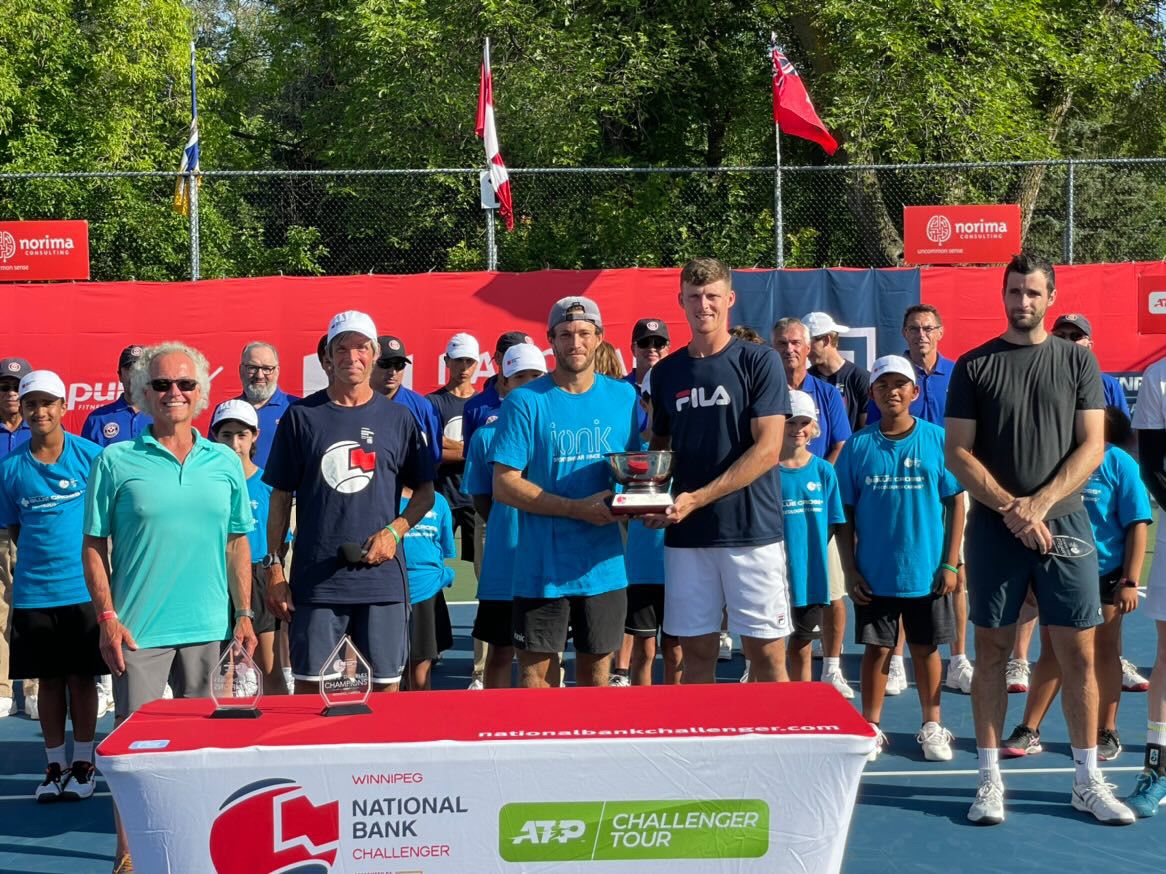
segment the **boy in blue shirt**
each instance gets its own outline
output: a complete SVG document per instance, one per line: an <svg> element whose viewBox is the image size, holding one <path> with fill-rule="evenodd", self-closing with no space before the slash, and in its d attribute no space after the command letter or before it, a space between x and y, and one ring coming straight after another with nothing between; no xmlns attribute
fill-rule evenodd
<svg viewBox="0 0 1166 874"><path fill-rule="evenodd" d="M442 590L452 584L455 572L445 563L445 559L456 558L451 508L441 493L435 493L433 506L405 535L404 544L411 615L409 691L428 691L431 687L431 667L438 656L453 645L452 626ZM399 511L404 512L412 495L412 489L403 487Z"/></svg>
<svg viewBox="0 0 1166 874"><path fill-rule="evenodd" d="M872 396L881 413L880 421L861 430L845 444L835 466L848 519L839 532L839 552L856 615L856 640L866 646L862 666L862 714L877 731L877 746L870 756L872 762L887 744L879 726L891 655L902 621L915 668L923 725L917 737L927 761L950 761L952 736L940 723L941 660L936 647L950 643L955 633L951 594L956 588L960 545L964 523L963 489L944 465L944 430L912 415L909 408L919 392L912 362L897 355L878 358L871 372Z"/></svg>
<svg viewBox="0 0 1166 874"><path fill-rule="evenodd" d="M109 672L99 651L99 630L97 617L86 586L81 560L84 499L93 463L102 449L90 441L67 434L61 425L66 408L66 390L62 380L53 372L41 370L25 374L19 385L21 413L30 430L30 440L0 461L0 520L6 521L13 544L19 543L20 557L14 571L11 643L11 678L19 679L39 678L39 716L48 762L44 780L34 791L39 803L91 798L94 790L93 746L97 715L97 689L92 678ZM71 713L74 741L71 767L65 755L65 719Z"/></svg>

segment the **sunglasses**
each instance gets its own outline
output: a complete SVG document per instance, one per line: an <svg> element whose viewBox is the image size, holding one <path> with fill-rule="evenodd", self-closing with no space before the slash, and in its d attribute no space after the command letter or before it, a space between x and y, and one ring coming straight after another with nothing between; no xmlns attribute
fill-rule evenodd
<svg viewBox="0 0 1166 874"><path fill-rule="evenodd" d="M173 385L177 385L180 391L185 392L192 392L198 388L198 380L186 378L174 379L159 378L150 380L150 386L155 392L162 393L168 393Z"/></svg>
<svg viewBox="0 0 1166 874"><path fill-rule="evenodd" d="M403 359L395 358L391 359L377 359L376 366L384 370L397 371L401 371L405 369L407 365L407 361Z"/></svg>
<svg viewBox="0 0 1166 874"><path fill-rule="evenodd" d="M5 381L0 383L0 393L13 392L19 392L19 383L15 381Z"/></svg>
<svg viewBox="0 0 1166 874"><path fill-rule="evenodd" d="M659 337L648 337L638 340L636 344L638 348L645 349L652 348L657 349L661 349L667 346L669 342Z"/></svg>

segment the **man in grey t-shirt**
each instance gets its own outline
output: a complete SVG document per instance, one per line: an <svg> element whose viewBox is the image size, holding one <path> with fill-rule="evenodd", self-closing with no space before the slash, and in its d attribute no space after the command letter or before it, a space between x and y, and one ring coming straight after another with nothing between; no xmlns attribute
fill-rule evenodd
<svg viewBox="0 0 1166 874"><path fill-rule="evenodd" d="M996 824L1004 819L1003 790L997 759L1007 703L1004 669L1014 641L1020 608L1031 589L1035 595L1063 675L1062 700L1076 767L1071 805L1109 824L1133 823L1133 813L1115 799L1097 766L1098 695L1093 665L1094 627L1102 621L1097 557L1090 523L1081 498L1082 487L1104 452L1104 403L1098 363L1086 349L1046 333L1044 316L1056 297L1054 269L1046 260L1024 254L1013 257L1004 274L1003 301L1009 325L1005 333L960 357L952 374L945 415L947 465L974 498L965 541L970 617L975 626L977 663L972 688L981 784L967 818L980 824Z"/></svg>

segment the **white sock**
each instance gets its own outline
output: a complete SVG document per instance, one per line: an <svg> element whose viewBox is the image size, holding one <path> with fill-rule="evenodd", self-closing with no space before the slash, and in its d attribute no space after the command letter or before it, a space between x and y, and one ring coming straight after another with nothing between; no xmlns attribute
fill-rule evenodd
<svg viewBox="0 0 1166 874"><path fill-rule="evenodd" d="M66 748L64 743L56 747L45 747L46 756L48 764L57 764L64 771L68 766L66 760Z"/></svg>
<svg viewBox="0 0 1166 874"><path fill-rule="evenodd" d="M284 667L282 670L283 675L286 680L290 681L294 679L292 668L290 667Z"/></svg>
<svg viewBox="0 0 1166 874"><path fill-rule="evenodd" d="M1001 782L1001 777L999 767L999 749L995 747L991 748L977 748L979 760L979 770L980 778L982 781L985 777L989 777L996 782Z"/></svg>
<svg viewBox="0 0 1166 874"><path fill-rule="evenodd" d="M841 670L841 657L823 657L823 674L828 674L833 672L837 672Z"/></svg>
<svg viewBox="0 0 1166 874"><path fill-rule="evenodd" d="M959 654L957 655L952 655L949 661L949 664L954 667L968 662L966 654Z"/></svg>
<svg viewBox="0 0 1166 874"><path fill-rule="evenodd" d="M1147 728L1147 743L1154 744L1160 746L1166 746L1166 723L1160 722L1149 721Z"/></svg>
<svg viewBox="0 0 1166 874"><path fill-rule="evenodd" d="M82 742L74 740L74 746L73 757L74 761L79 761L93 763L94 741Z"/></svg>
<svg viewBox="0 0 1166 874"><path fill-rule="evenodd" d="M905 672L904 657L899 655L891 655L891 665L892 669L896 669L899 671Z"/></svg>
<svg viewBox="0 0 1166 874"><path fill-rule="evenodd" d="M1075 766L1075 782L1080 783L1088 782L1093 772L1098 770L1097 748L1095 746L1090 748L1082 749L1071 747L1072 754Z"/></svg>
<svg viewBox="0 0 1166 874"><path fill-rule="evenodd" d="M101 686L112 698L112 679L111 675L107 674L98 678L98 685Z"/></svg>

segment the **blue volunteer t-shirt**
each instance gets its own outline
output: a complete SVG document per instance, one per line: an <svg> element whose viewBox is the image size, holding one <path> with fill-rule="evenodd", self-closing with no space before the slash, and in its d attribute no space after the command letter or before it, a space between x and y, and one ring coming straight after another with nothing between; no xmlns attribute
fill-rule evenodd
<svg viewBox="0 0 1166 874"><path fill-rule="evenodd" d="M837 443L847 440L852 432L841 394L838 388L812 375L807 373L800 390L812 396L819 414L818 421L820 433L808 443L807 449L814 455L824 458Z"/></svg>
<svg viewBox="0 0 1166 874"><path fill-rule="evenodd" d="M420 522L408 531L403 542L408 573L410 603L416 605L432 598L443 588L451 585L454 578L454 570L445 564L445 558L456 558L451 511L447 500L440 494L436 492L433 506L425 515ZM402 497L398 511L403 512L409 501Z"/></svg>
<svg viewBox="0 0 1166 874"><path fill-rule="evenodd" d="M756 418L790 414L789 393L781 360L772 348L733 339L725 348L713 356L693 358L684 347L654 365L650 382L653 406L653 435L670 437L674 458L672 495L693 491L719 477L753 446L752 421ZM665 543L668 547L756 546L779 542L783 539L780 481L776 466L744 488L690 514L684 521L666 528ZM841 397L833 387L826 386L835 395L841 412Z"/></svg>
<svg viewBox="0 0 1166 874"><path fill-rule="evenodd" d="M483 554L477 589L477 600L513 600L513 574L515 555L518 548L518 510L511 506L494 500L486 524ZM467 445L465 470L462 482L462 492L468 495L492 495L493 466L488 460L498 429L497 415L491 415L479 426Z"/></svg>
<svg viewBox="0 0 1166 874"><path fill-rule="evenodd" d="M649 528L639 521L632 519L628 524L625 557L625 567L629 585L664 584L664 556L665 530Z"/></svg>
<svg viewBox="0 0 1166 874"><path fill-rule="evenodd" d="M12 607L19 609L43 609L87 602L91 599L85 583L81 559L85 495L93 463L102 448L87 440L66 433L63 451L56 462L47 465L34 458L27 442L0 461L0 518L5 524L20 525L19 558L14 569Z"/></svg>
<svg viewBox="0 0 1166 874"><path fill-rule="evenodd" d="M1139 522L1151 522L1152 514L1147 492L1141 480L1138 463L1126 452L1115 446L1106 443L1102 464L1091 474L1083 489L1082 495L1093 529L1098 556L1099 572L1103 575L1119 569L1123 565L1127 528Z"/></svg>
<svg viewBox="0 0 1166 874"><path fill-rule="evenodd" d="M832 526L844 523L845 517L837 477L832 464L812 455L809 463L800 468L779 466L780 474L786 549L789 567L789 581L792 603L797 607L829 604L828 565L828 546Z"/></svg>
<svg viewBox="0 0 1166 874"><path fill-rule="evenodd" d="M152 418L147 413L135 410L127 401L123 393L117 400L93 410L86 419L80 432L80 436L102 447L116 443L136 439L152 422Z"/></svg>
<svg viewBox="0 0 1166 874"><path fill-rule="evenodd" d="M442 427L438 411L428 399L402 385L391 399L394 403L404 406L412 412L421 430L422 439L430 451L435 465L442 460Z"/></svg>
<svg viewBox="0 0 1166 874"><path fill-rule="evenodd" d="M267 525L272 487L263 481L264 468L259 468L247 478L246 483L252 514L256 524L254 529L247 535L251 551L251 559L253 563L260 562L267 553ZM294 539L290 529L285 540L289 543Z"/></svg>
<svg viewBox="0 0 1166 874"><path fill-rule="evenodd" d="M415 419L407 409L376 393L367 403L353 408L332 403L324 389L289 407L276 433L263 479L271 487L297 495L297 531L290 575L293 598L298 602L322 604L368 604L400 602L405 598L405 561L399 550L393 560L374 566L350 566L338 557L338 549L345 543L362 544L398 515L402 483L415 487L434 478L433 456L424 444Z"/></svg>
<svg viewBox="0 0 1166 874"><path fill-rule="evenodd" d="M636 393L626 382L597 375L590 390L575 395L558 387L550 373L507 395L503 405L499 428L488 460L525 472L526 479L553 495L579 500L612 487L606 453L633 450L640 444L635 419ZM542 598L598 594L626 587L622 536L617 523L599 527L583 521L519 511L519 549L514 562L514 596Z"/></svg>
<svg viewBox="0 0 1166 874"><path fill-rule="evenodd" d="M920 597L929 595L942 559L945 509L942 500L961 493L963 489L944 464L944 429L916 418L914 430L899 440L885 438L877 424L863 428L845 444L835 464L843 505L854 508L857 568L876 595L888 597Z"/></svg>

